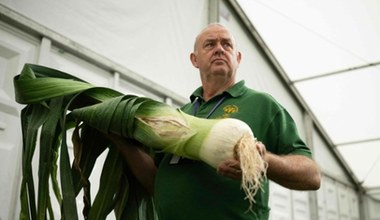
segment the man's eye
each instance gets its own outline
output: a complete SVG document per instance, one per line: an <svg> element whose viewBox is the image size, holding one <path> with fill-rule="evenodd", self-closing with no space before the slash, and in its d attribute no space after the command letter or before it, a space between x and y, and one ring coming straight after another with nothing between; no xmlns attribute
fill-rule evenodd
<svg viewBox="0 0 380 220"><path fill-rule="evenodd" d="M205 48L212 48L214 44L210 42L205 44Z"/></svg>
<svg viewBox="0 0 380 220"><path fill-rule="evenodd" d="M229 43L224 43L223 46L225 49L230 48L232 48L232 45Z"/></svg>

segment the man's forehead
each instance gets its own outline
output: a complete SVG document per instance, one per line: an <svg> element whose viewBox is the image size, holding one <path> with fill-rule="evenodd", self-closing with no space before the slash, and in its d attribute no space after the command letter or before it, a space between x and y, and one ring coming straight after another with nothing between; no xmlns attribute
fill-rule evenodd
<svg viewBox="0 0 380 220"><path fill-rule="evenodd" d="M233 43L234 44L236 44L235 39L231 32L228 29L221 25L212 25L202 30L198 35L195 41L194 50L196 50L196 46L198 45L199 46L205 42L208 41L218 40L229 41Z"/></svg>
<svg viewBox="0 0 380 220"><path fill-rule="evenodd" d="M208 29L206 30L200 34L200 38L207 39L232 39L232 36L227 30L223 29Z"/></svg>
<svg viewBox="0 0 380 220"><path fill-rule="evenodd" d="M232 40L231 36L227 35L218 35L212 34L214 35L207 35L203 37L202 38L203 41L220 41L218 40L223 41L232 41Z"/></svg>
<svg viewBox="0 0 380 220"><path fill-rule="evenodd" d="M234 42L234 39L230 32L224 29L220 29L216 30L209 29L207 30L206 30L200 34L199 39L201 42L210 41L219 41L217 40L229 41Z"/></svg>

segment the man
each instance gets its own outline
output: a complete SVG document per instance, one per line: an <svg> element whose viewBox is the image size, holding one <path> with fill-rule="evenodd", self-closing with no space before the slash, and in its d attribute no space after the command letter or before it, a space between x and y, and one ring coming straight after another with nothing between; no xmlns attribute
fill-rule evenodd
<svg viewBox="0 0 380 220"><path fill-rule="evenodd" d="M270 96L250 89L244 85L244 81L236 82L236 74L241 58L241 54L236 48L236 42L230 31L220 24L212 24L207 27L197 36L194 47L194 51L190 56L193 66L199 69L202 86L191 95L191 102L180 108L185 112L203 118L221 118L226 117L237 118L247 123L251 128L254 134L260 142L256 146L264 159L268 164L267 177L281 185L290 189L303 190L317 190L320 186L320 172L318 166L311 158L311 153L299 136L294 122L285 109ZM264 181L261 189L255 197L255 203L252 211L247 211L249 204L244 193L240 188L241 174L238 160L229 160L220 164L216 170L202 162L189 160L166 154L159 164L157 169L151 157L138 148L130 146L121 148L127 162L138 179L154 195L158 214L161 220L188 220L259 219L269 219L268 198L269 194L268 181ZM119 146L129 144L124 140L114 137L114 142Z"/></svg>

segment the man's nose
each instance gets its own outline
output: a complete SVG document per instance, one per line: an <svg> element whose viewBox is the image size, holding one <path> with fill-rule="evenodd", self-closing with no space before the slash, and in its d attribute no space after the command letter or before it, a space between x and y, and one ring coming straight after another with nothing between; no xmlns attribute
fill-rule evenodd
<svg viewBox="0 0 380 220"><path fill-rule="evenodd" d="M223 44L218 43L215 49L215 50L214 54L217 55L223 55L225 52L225 50L223 46L221 45Z"/></svg>

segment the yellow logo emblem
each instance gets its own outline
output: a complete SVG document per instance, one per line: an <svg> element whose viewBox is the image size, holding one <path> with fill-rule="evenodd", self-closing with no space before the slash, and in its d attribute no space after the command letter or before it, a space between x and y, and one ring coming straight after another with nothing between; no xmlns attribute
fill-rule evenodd
<svg viewBox="0 0 380 220"><path fill-rule="evenodd" d="M238 107L235 105L228 105L224 107L223 110L224 112L222 116L220 117L223 118L230 118L230 115L233 113L238 112Z"/></svg>
<svg viewBox="0 0 380 220"><path fill-rule="evenodd" d="M235 105L228 105L223 108L225 114L230 114L234 113L238 111L238 107Z"/></svg>

